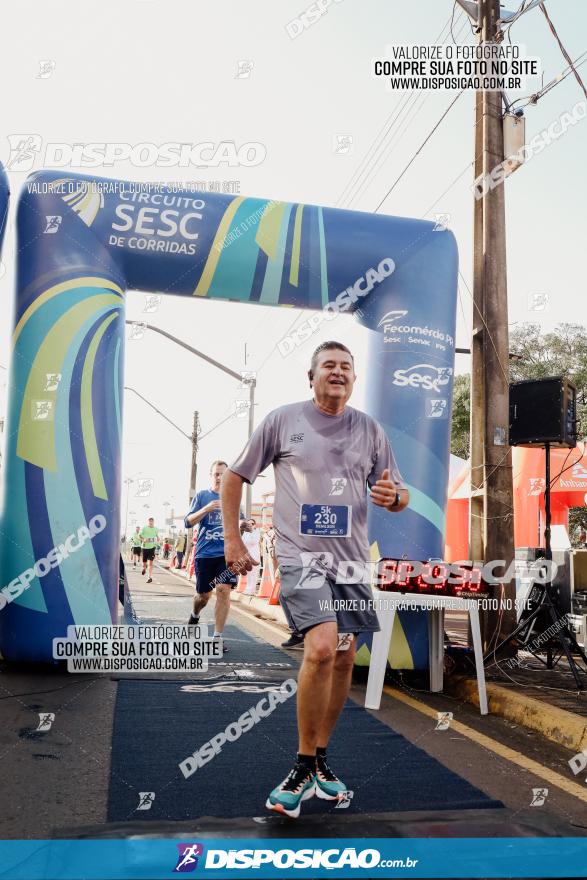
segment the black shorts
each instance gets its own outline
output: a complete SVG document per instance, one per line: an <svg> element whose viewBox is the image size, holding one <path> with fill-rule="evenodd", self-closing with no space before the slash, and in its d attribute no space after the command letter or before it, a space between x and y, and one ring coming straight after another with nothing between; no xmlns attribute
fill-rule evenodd
<svg viewBox="0 0 587 880"><path fill-rule="evenodd" d="M133 546L132 551L133 555L138 556L140 557L141 555L142 550L141 546Z"/></svg>
<svg viewBox="0 0 587 880"><path fill-rule="evenodd" d="M150 560L154 560L155 556L155 548L143 548L142 553L142 558L144 563Z"/></svg>
<svg viewBox="0 0 587 880"><path fill-rule="evenodd" d="M218 583L222 583L230 585L231 589L235 589L237 582L237 576L227 568L224 555L218 557L206 557L200 558L196 557L195 563L196 589L197 593L204 594L211 592Z"/></svg>

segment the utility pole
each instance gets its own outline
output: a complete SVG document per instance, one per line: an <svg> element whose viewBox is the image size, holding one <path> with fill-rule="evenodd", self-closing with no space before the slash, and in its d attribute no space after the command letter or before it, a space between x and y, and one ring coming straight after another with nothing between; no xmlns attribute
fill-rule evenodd
<svg viewBox="0 0 587 880"><path fill-rule="evenodd" d="M509 357L504 183L486 190L474 206L474 226L473 295L474 303L472 348L470 549L472 560L505 560L506 571L514 559L513 500L511 449L508 444L509 406ZM476 94L475 176L487 181L491 171L503 161L503 109L501 92L482 91ZM510 600L512 607L482 612L482 635L485 648L497 637L496 628L500 626L500 641L516 627L515 595L515 578L504 586L503 594L497 585L494 598ZM479 44L498 43L502 37L498 28L500 0L478 0Z"/></svg>
<svg viewBox="0 0 587 880"><path fill-rule="evenodd" d="M192 452L188 504L186 510L189 510L192 501L196 493L197 463L198 442L200 431L199 415L198 411L194 411L193 427L191 439L192 447ZM186 560L189 560L193 539L193 526L187 529L185 555Z"/></svg>
<svg viewBox="0 0 587 880"><path fill-rule="evenodd" d="M250 439L254 430L254 396L256 384L256 379L254 376L250 376L245 380L243 380L243 384L247 384L249 389L248 437ZM252 501L252 486L250 483L246 483L245 498L245 515L247 519L251 517Z"/></svg>
<svg viewBox="0 0 587 880"><path fill-rule="evenodd" d="M248 430L248 440L254 431L254 395L256 384L255 376L244 376L200 351L187 343L159 327L146 323L145 327L163 336L199 357L239 381L241 385L249 387L249 407ZM246 517L250 518L252 502L252 487L247 483L246 494ZM193 479L190 486L190 505L195 491L195 452L193 451L192 465L193 471ZM248 357L246 342L245 344L245 364ZM192 442L197 450L197 442L192 438ZM126 324L134 324L131 320L127 319Z"/></svg>
<svg viewBox="0 0 587 880"><path fill-rule="evenodd" d="M194 413L192 437L191 436L192 448L192 452L189 495L188 500L188 510L196 491L197 462L198 442L200 431L199 415L197 410Z"/></svg>

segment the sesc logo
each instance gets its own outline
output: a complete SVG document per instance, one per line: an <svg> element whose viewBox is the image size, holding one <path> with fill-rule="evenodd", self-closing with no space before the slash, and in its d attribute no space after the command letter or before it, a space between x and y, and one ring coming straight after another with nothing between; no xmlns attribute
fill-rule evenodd
<svg viewBox="0 0 587 880"><path fill-rule="evenodd" d="M386 324L393 325L404 317L408 314L408 310L391 310L386 313L381 319L377 325L378 328Z"/></svg>
<svg viewBox="0 0 587 880"><path fill-rule="evenodd" d="M405 369L399 369L394 372L393 384L400 387L404 387L409 386L413 388L421 388L430 391L439 392L440 388L448 384L453 372L452 368L446 367L438 367L425 363L421 363Z"/></svg>

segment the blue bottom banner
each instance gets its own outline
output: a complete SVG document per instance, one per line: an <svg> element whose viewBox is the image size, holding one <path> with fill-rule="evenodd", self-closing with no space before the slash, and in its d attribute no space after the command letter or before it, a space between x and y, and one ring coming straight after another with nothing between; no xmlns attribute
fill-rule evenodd
<svg viewBox="0 0 587 880"><path fill-rule="evenodd" d="M487 838L437 839L401 838L316 839L185 839L179 840L20 840L0 842L0 876L5 880L131 880L170 878L184 873L199 878L239 878L247 871L250 878L385 878L400 877L423 878L578 878L587 876L587 838Z"/></svg>

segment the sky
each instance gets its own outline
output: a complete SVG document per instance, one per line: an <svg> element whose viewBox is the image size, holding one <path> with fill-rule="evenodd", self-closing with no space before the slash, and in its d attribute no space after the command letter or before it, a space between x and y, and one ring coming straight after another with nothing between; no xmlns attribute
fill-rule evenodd
<svg viewBox="0 0 587 880"><path fill-rule="evenodd" d="M0 161L9 160L9 134L35 133L45 143L255 142L264 160L253 166L194 168L138 167L126 161L93 170L101 176L140 181L238 181L241 194L373 212L456 95L455 91L422 93L410 104L403 93L391 93L372 74L372 63L390 43L429 44L448 38L451 0L343 0L332 2L322 17L292 40L286 26L310 5L301 0L205 3L200 0L110 0L52 3L13 4L3 13L4 35L0 72L4 84ZM195 409L205 434L198 451L198 488L206 488L208 467L214 458L235 459L247 439L247 420L233 417L215 427L235 410L235 400L246 396L233 379L156 334L147 332L141 339L126 338L126 384L146 397L178 427L173 427L130 391L124 394L123 478L130 479L128 527L152 514L161 525L169 502L178 516L187 509L191 452L189 439ZM506 180L507 266L510 325L532 320L550 331L561 321L585 323L585 171L587 121L580 121ZM369 376L365 374L366 342L362 329L348 315L336 318L288 357L282 357L275 344L293 324L309 316L296 310L165 296L154 311L146 312L145 293L129 291L126 318L155 324L237 371L257 371L255 424L277 405L310 397L306 374L312 349L326 338L338 338L354 351L358 378L350 404L362 408ZM474 92L463 94L378 211L392 215L432 219L445 213L458 242L461 269L456 346L470 347L473 178ZM540 10L532 9L512 27L512 39L541 60L545 84L567 66ZM0 272L2 367L7 367L14 284L14 218L17 195L27 176L23 171L9 171L12 201ZM526 142L585 98L571 75L526 111ZM581 0L548 0L548 11L572 59L586 50L587 5ZM456 43L474 43L465 15L456 7L452 31ZM253 500L274 487L271 470L254 486ZM7 371L0 368L0 417L5 413ZM136 497L137 480L153 481L149 496ZM469 372L469 356L456 355L455 373ZM396 116L389 139L383 141L379 133ZM530 92L507 93L511 101ZM341 137L348 150L335 151ZM533 308L537 294L544 308ZM587 63L579 72L587 80ZM72 163L70 170L88 171Z"/></svg>

